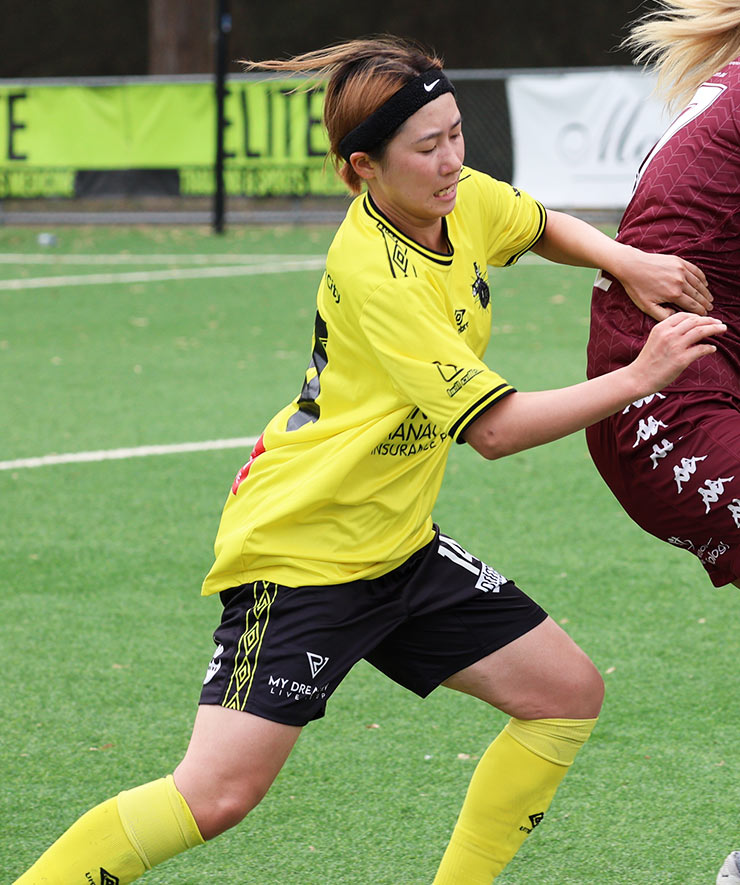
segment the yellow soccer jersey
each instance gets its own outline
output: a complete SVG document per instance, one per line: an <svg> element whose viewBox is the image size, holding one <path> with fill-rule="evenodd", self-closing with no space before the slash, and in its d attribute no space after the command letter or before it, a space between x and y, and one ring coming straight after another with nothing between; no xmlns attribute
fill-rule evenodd
<svg viewBox="0 0 740 885"><path fill-rule="evenodd" d="M215 545L216 560L202 587L205 595L255 580L268 580L290 586L342 583L389 573L433 537L431 512L439 491L451 441L459 440L469 424L514 388L481 361L490 337L491 307L486 267L510 265L534 244L545 228L545 211L537 201L509 185L464 168L455 208L445 220L451 252L445 255L422 247L397 230L365 194L354 200L329 249L325 273L319 286L312 355L300 395L270 421L248 465L240 471L225 505Z"/></svg>

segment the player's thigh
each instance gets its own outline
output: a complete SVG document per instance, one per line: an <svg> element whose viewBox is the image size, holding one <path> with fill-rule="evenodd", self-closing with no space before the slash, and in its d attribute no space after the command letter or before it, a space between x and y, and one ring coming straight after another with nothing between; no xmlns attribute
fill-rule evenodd
<svg viewBox="0 0 740 885"><path fill-rule="evenodd" d="M737 581L740 576L740 405L737 399L721 392L669 391L641 400L587 431L587 440L595 465L624 509L638 525L655 536L695 555L701 562L713 583L718 586Z"/></svg>
<svg viewBox="0 0 740 885"><path fill-rule="evenodd" d="M264 796L282 767L301 732L300 727L279 723L242 711L215 705L201 705L198 709L190 742L184 758L174 772L175 782L194 816L204 838L211 838L241 820Z"/></svg>
<svg viewBox="0 0 740 885"><path fill-rule="evenodd" d="M592 718L598 715L603 698L603 682L596 668L586 654L550 617L517 639L453 675L443 683L447 687L475 696L511 715L523 719L550 718Z"/></svg>

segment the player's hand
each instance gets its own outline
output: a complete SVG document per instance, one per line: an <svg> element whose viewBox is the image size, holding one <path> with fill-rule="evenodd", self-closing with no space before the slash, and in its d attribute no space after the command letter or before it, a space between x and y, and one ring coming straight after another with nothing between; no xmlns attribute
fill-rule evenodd
<svg viewBox="0 0 740 885"><path fill-rule="evenodd" d="M713 301L704 272L695 265L677 256L643 252L633 248L629 254L629 260L624 262L618 277L629 297L640 310L658 321L665 319L677 310L704 316L712 309Z"/></svg>
<svg viewBox="0 0 740 885"><path fill-rule="evenodd" d="M713 317L680 312L673 314L653 327L647 340L640 353L630 366L650 389L650 393L657 391L674 381L682 371L698 358L716 351L716 346L707 340L714 335L723 334L727 328L725 324Z"/></svg>

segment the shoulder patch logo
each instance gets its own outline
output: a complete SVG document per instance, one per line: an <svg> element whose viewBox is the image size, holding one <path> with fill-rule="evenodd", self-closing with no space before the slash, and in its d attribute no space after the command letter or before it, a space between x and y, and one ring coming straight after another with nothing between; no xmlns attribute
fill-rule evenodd
<svg viewBox="0 0 740 885"><path fill-rule="evenodd" d="M462 373L463 369L453 364L442 364L437 361L433 361L444 381L448 383L454 380L459 375Z"/></svg>
<svg viewBox="0 0 740 885"><path fill-rule="evenodd" d="M100 872L101 881L101 885L120 885L120 881L118 877L114 876L101 867Z"/></svg>
<svg viewBox="0 0 740 885"><path fill-rule="evenodd" d="M482 308L486 309L490 302L490 290L487 282L483 275L477 262L474 262L475 280L472 285L472 290L473 298L478 300Z"/></svg>

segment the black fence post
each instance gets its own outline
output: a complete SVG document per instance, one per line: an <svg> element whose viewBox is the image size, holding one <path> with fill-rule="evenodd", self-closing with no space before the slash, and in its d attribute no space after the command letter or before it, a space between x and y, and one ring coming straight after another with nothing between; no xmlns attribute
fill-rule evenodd
<svg viewBox="0 0 740 885"><path fill-rule="evenodd" d="M232 24L229 8L229 0L218 0L217 9L216 70L215 88L217 113L216 120L216 151L214 171L215 175L213 218L213 228L215 233L223 233L225 224L224 145L224 135L226 124L225 116L226 76L228 37Z"/></svg>

